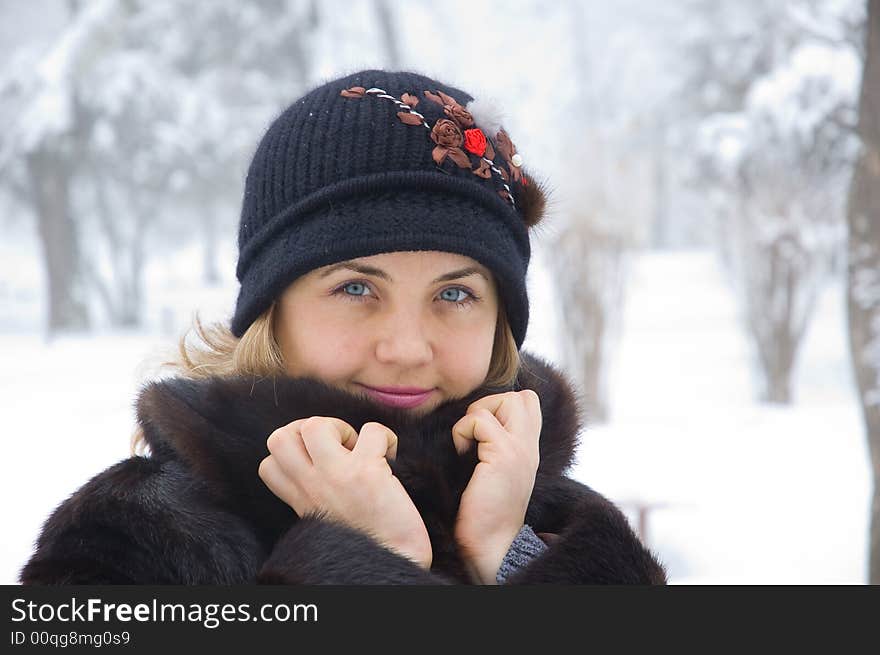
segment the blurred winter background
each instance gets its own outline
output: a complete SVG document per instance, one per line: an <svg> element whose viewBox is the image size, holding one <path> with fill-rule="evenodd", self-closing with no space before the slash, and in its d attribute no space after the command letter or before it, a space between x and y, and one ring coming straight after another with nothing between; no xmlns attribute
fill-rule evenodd
<svg viewBox="0 0 880 655"><path fill-rule="evenodd" d="M292 0L185 2L181 0L0 0L0 417L4 432L0 473L5 520L0 553L0 583L14 583L47 514L88 478L128 454L135 393L199 312L206 321L229 317L235 298L236 228L245 168L262 130L280 109L314 84L363 67L413 68L497 101L526 165L549 179L554 199L551 216L538 235L529 281L533 312L525 348L564 367L582 391L588 420L573 475L621 504L644 541L664 560L673 583L880 583L880 519L870 540L874 479L880 467L880 154L880 16L862 0L831 0L493 1Z"/></svg>

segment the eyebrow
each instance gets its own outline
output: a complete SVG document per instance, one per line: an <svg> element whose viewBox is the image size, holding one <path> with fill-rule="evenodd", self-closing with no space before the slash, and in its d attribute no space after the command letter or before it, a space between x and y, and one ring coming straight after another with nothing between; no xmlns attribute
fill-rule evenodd
<svg viewBox="0 0 880 655"><path fill-rule="evenodd" d="M334 272L341 269L348 269L358 272L362 274L374 276L389 282L393 282L392 278L384 271L378 268L371 266L354 262L343 262L332 266L321 274L321 278L327 277ZM450 272L437 277L431 284L467 277L476 274L481 276L488 282L488 278L479 268L471 266Z"/></svg>

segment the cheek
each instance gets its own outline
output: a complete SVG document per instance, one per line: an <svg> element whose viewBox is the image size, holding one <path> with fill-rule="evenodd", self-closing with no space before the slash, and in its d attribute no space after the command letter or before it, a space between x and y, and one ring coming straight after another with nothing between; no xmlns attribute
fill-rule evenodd
<svg viewBox="0 0 880 655"><path fill-rule="evenodd" d="M444 377L449 380L455 380L461 388L460 390L469 391L482 383L489 369L494 341L494 324L490 327L485 325L458 335L457 338L446 341L440 355L447 373Z"/></svg>
<svg viewBox="0 0 880 655"><path fill-rule="evenodd" d="M309 311L300 313L298 319L286 321L283 333L278 335L282 351L289 373L293 375L315 375L326 380L345 378L349 369L356 364L356 360L362 347L359 341L362 337L357 330L353 330L351 321L342 320L313 306Z"/></svg>

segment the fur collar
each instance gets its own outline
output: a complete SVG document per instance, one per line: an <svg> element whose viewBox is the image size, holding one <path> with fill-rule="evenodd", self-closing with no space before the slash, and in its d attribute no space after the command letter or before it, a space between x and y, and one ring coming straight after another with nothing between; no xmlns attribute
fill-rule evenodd
<svg viewBox="0 0 880 655"><path fill-rule="evenodd" d="M425 416L411 417L403 410L387 407L313 379L284 377L254 380L250 377L217 377L199 380L172 378L152 382L142 389L137 401L137 415L154 458L173 457L184 461L198 484L203 484L216 501L250 520L267 540L274 540L296 517L292 510L269 491L256 474L259 463L268 453L266 440L273 430L297 419L315 415L340 417L358 430L368 421L377 421L391 428L399 437L397 459L390 464L422 514L435 513L439 524L449 524L477 461L475 448L461 456L455 452L450 433L452 425L465 414L470 403L491 393L532 388L540 398L543 422L540 444L540 473L553 476L562 474L573 463L582 418L579 399L568 381L554 366L529 353L521 352L523 364L515 384L509 388L480 387L464 398L449 400Z"/></svg>

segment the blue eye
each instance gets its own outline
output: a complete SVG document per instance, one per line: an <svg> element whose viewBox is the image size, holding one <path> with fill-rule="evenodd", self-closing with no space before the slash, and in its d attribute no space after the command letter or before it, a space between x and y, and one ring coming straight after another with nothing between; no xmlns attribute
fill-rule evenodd
<svg viewBox="0 0 880 655"><path fill-rule="evenodd" d="M364 284L360 282L349 282L339 288L342 290L350 289L353 287L362 289L366 292L369 288ZM354 293L350 293L346 292L346 295L350 296L359 297L363 297L366 293L359 293L355 291Z"/></svg>
<svg viewBox="0 0 880 655"><path fill-rule="evenodd" d="M457 287L450 287L445 289L441 293L441 298L454 305L456 309L466 309L475 302L479 301L479 297L468 289ZM452 297L448 296L443 296L451 291ZM459 296L458 294L463 294L463 296Z"/></svg>
<svg viewBox="0 0 880 655"><path fill-rule="evenodd" d="M466 289L458 287L449 287L440 292L440 297L446 304L450 304L460 309L463 309L480 299L474 293ZM344 284L333 291L333 295L341 295L347 300L355 302L365 302L368 297L373 295L368 284L364 282L352 281Z"/></svg>
<svg viewBox="0 0 880 655"><path fill-rule="evenodd" d="M445 296L443 300L449 300L453 302L460 303L465 297L469 297L469 295L464 289L458 288L448 288L441 292L441 297L448 292L452 292L453 297ZM464 295L462 297L458 297L459 292Z"/></svg>

